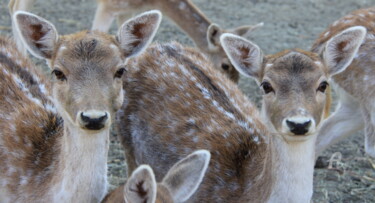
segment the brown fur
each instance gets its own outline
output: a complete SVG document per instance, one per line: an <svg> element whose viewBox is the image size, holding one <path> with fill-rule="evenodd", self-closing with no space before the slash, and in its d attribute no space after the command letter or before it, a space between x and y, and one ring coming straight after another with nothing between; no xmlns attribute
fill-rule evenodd
<svg viewBox="0 0 375 203"><path fill-rule="evenodd" d="M185 48L175 43L164 45L155 45L149 49L142 55L128 64L128 70L124 84L126 91L124 109L118 115L118 126L121 139L126 151L126 156L130 173L139 164L150 164L153 168L158 181L164 176L168 168L176 161L197 149L208 149L211 153L211 162L207 173L199 189L192 199L195 201L216 202L220 201L235 202L249 201L254 202L264 202L270 193L272 185L271 166L271 145L270 136L260 120L257 109L241 92L236 86L219 72L212 68L212 64L207 59L194 49ZM226 116L223 112L227 112Z"/></svg>
<svg viewBox="0 0 375 203"><path fill-rule="evenodd" d="M40 89L40 85L45 85L46 90L50 90L50 83L45 80L43 76L34 65L14 48L15 46L11 39L0 38L0 46L3 51L0 52L0 66L2 71L0 71L1 78L0 83L1 88L0 92L2 100L0 102L2 108L0 110L1 117L0 124L2 131L0 152L0 156L3 164L0 165L0 170L3 171L1 177L5 184L1 186L6 188L12 193L21 198L16 201L25 201L20 197L25 193L34 193L27 201L37 201L36 197L40 196L48 187L47 182L51 181L52 175L55 171L54 165L59 161L53 157L61 150L56 146L61 141L63 123L61 117L45 108L47 106L53 106L48 95ZM30 96L26 95L23 89L23 85L30 90ZM41 102L42 107L29 99L32 97ZM15 81L12 75L19 78L22 84ZM30 185L36 186L40 190L33 190Z"/></svg>

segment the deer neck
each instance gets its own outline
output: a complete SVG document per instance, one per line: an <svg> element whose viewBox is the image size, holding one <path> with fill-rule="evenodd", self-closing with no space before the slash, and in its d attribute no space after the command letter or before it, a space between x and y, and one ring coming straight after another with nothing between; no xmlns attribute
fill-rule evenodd
<svg viewBox="0 0 375 203"><path fill-rule="evenodd" d="M164 13L177 24L180 28L184 30L194 42L198 48L206 52L208 52L207 30L211 23L201 11L188 0L177 1L165 0L160 2L158 5L159 9Z"/></svg>
<svg viewBox="0 0 375 203"><path fill-rule="evenodd" d="M287 142L282 136L277 134L273 129L272 142L273 146L272 147L274 151L273 156L273 174L275 178L275 181L271 196L268 202L288 202L292 203L294 202L299 203L310 202L313 190L313 174L315 159L315 149L316 135L309 135L312 137L306 141L292 142ZM268 126L273 126L269 120L265 118L264 110L262 110L262 115Z"/></svg>
<svg viewBox="0 0 375 203"><path fill-rule="evenodd" d="M54 177L52 182L57 183L53 185L52 194L53 202L99 202L104 196L107 190L107 157L109 145L109 130L104 130L98 133L88 133L73 125L69 121L64 123L64 135L62 136L60 144L61 152L57 161L56 171L59 175Z"/></svg>

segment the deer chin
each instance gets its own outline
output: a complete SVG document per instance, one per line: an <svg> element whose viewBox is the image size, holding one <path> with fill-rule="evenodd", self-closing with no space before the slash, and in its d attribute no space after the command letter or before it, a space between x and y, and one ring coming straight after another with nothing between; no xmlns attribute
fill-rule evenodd
<svg viewBox="0 0 375 203"><path fill-rule="evenodd" d="M302 135L296 135L292 133L280 133L280 134L285 141L290 142L302 142L312 139L316 133L309 133Z"/></svg>

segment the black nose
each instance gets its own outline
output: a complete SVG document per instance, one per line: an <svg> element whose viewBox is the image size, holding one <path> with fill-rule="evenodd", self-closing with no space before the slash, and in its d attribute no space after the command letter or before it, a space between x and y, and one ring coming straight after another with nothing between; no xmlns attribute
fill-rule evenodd
<svg viewBox="0 0 375 203"><path fill-rule="evenodd" d="M88 117L90 116L85 116L82 111L81 115L81 119L85 127L86 128L90 130L98 130L102 129L105 125L105 123L108 117L106 112L105 115L100 117L94 118Z"/></svg>
<svg viewBox="0 0 375 203"><path fill-rule="evenodd" d="M311 125L311 121L309 121L302 123L297 123L287 120L286 121L287 125L290 129L290 131L296 135L303 135L307 133L308 132L309 128Z"/></svg>

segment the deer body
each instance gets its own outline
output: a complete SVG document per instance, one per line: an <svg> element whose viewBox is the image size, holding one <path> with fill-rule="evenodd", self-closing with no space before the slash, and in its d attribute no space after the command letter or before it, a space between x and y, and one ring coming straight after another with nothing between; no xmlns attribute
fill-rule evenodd
<svg viewBox="0 0 375 203"><path fill-rule="evenodd" d="M118 112L117 119L120 137L125 150L129 173L140 164L148 164L154 169L156 180L160 181L173 163L197 149L206 149L211 152L211 158L210 165L201 186L190 201L205 201L210 202L231 201L235 202L248 201L265 201L272 185L270 173L272 163L271 158L272 151L268 145L271 141L264 126L259 119L258 110L247 99L235 85L219 72L213 69L208 59L193 49L186 49L175 43L163 45L155 45L136 60L129 61L127 76L124 80L125 93L124 109ZM266 194L260 198L259 193Z"/></svg>
<svg viewBox="0 0 375 203"><path fill-rule="evenodd" d="M253 26L243 26L233 29L224 30L214 24L189 0L118 0L98 0L98 6L93 23L92 29L96 29L107 32L116 15L120 24L133 15L131 13L142 11L149 9L157 9L167 16L189 35L199 49L208 55L217 69L226 73L233 82L238 82L239 78L239 75L235 68L231 65L220 44L219 38L222 33L234 33L240 35L244 35L262 25L260 24Z"/></svg>
<svg viewBox="0 0 375 203"><path fill-rule="evenodd" d="M5 39L0 40L1 93L0 124L1 128L0 145L1 168L0 180L1 186L0 193L2 202L98 202L102 200L107 190L107 156L109 144L109 137L111 121L116 110L122 105L123 99L121 77L124 71L122 67L127 57L137 54L153 37L161 17L158 12L150 12L130 20L124 24L125 29L121 29L117 40L113 37L101 32L89 32L85 31L66 36L58 36L57 31L51 23L44 19L30 13L17 11L13 17L18 35L27 48L34 56L45 59L52 70L52 82L47 82L37 70L24 56L15 49L13 43L6 43ZM133 32L137 32L140 44L128 45L129 41L135 39ZM140 20L142 24L141 33L133 27L139 25ZM147 26L147 31L142 30L143 26Z"/></svg>
<svg viewBox="0 0 375 203"><path fill-rule="evenodd" d="M322 48L331 37L337 33L353 25L359 25L367 28L367 34L357 54L348 68L344 71L334 76L333 78L339 99L339 103L337 108L333 115L324 123L320 131L317 141L317 152L318 154L331 145L361 129L365 129L365 151L371 156L375 157L375 105L374 107L375 94L373 90L375 87L373 80L375 77L375 60L373 56L375 52L375 22L375 7L365 9L357 10L333 23L325 32L323 32L313 45L312 50L320 55L324 52Z"/></svg>
<svg viewBox="0 0 375 203"><path fill-rule="evenodd" d="M353 57L365 32L363 27L348 30L335 37L331 42L324 60L330 61L326 67L318 55L300 50L291 50L264 57L258 47L245 39L229 34L224 34L221 38L221 42L232 63L243 74L257 78L265 92L262 108L263 117L255 107L232 82L219 72L214 70L208 60L197 52L174 43L165 45L155 45L135 60L129 61L127 76L124 80L125 100L123 108L117 115L117 124L122 143L124 147L130 173L138 164L148 164L152 166L157 180L161 178L174 161L196 149L208 149L212 155L209 169L197 193L189 200L193 202L262 202L279 200L287 202L309 202L312 195L312 186L314 158L314 146L317 129L323 116L325 101L325 90L329 76L345 68L347 63L339 63L350 61ZM350 44L350 46L336 47L340 42ZM331 60L332 56L343 56L338 60Z"/></svg>

